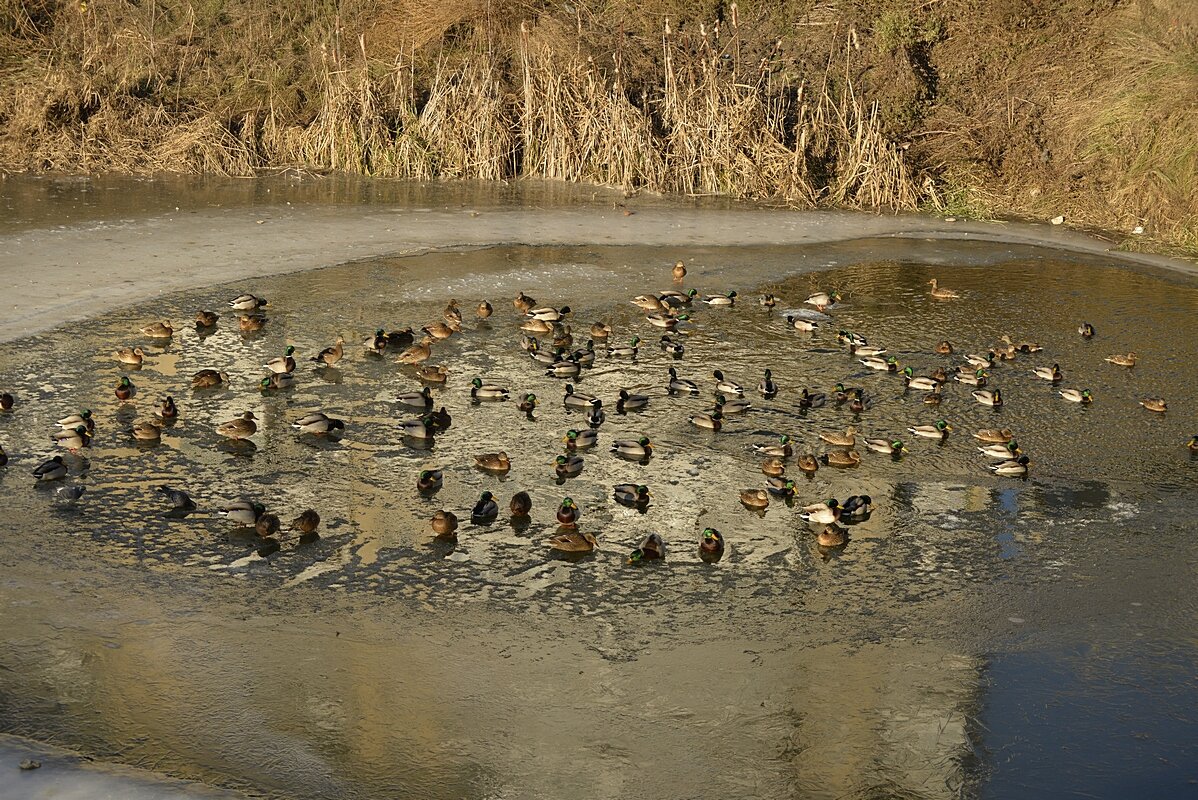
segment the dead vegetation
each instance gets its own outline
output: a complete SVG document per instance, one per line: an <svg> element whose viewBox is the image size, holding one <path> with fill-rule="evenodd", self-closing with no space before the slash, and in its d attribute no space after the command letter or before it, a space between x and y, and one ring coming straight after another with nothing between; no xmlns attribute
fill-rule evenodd
<svg viewBox="0 0 1198 800"><path fill-rule="evenodd" d="M801 207L825 205L883 209L931 208L955 214L1055 216L1119 231L1142 225L1168 246L1197 252L1198 13L1187 0L1060 0L1050 6L1030 0L764 0L739 4L722 0L585 0L569 5L526 0L326 0L304 5L227 0L0 0L0 166L7 170L219 173L241 175L285 167L420 179L540 177L615 185L628 190L765 199Z"/></svg>

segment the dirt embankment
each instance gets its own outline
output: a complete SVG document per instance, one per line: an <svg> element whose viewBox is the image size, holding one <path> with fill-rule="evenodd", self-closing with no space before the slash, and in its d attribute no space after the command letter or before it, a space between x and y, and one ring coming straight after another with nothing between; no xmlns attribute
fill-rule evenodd
<svg viewBox="0 0 1198 800"><path fill-rule="evenodd" d="M784 202L798 207L923 208L959 215L1051 217L1122 233L1121 244L1198 255L1198 6L1189 0L690 0L579 0L571 5L537 0L323 0L308 4L213 0L0 0L0 166L7 170L252 173L287 167L423 179L545 177L666 193L719 194Z"/></svg>

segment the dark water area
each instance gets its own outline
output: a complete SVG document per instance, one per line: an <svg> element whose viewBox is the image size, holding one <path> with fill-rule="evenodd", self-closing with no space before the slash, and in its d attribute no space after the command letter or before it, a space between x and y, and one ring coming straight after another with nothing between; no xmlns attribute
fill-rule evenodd
<svg viewBox="0 0 1198 800"><path fill-rule="evenodd" d="M1198 285L1190 278L1030 248L947 242L878 240L797 248L499 247L378 260L176 294L0 346L0 387L19 399L13 413L0 415L0 443L12 460L0 473L0 555L11 624L0 646L0 731L61 741L97 755L266 796L395 797L1062 797L1190 797L1197 777L1193 510L1198 499L1198 460L1185 446L1196 425ZM583 413L562 405L564 384L521 349L514 291L572 309L573 348L584 347L592 321L611 324L614 346L642 337L636 359L598 354L573 385L602 399L608 416L579 476L556 481L552 465L567 429L587 427ZM454 422L430 447L400 437L397 424L417 416L394 398L422 386L412 369L361 347L369 333L436 322L450 297L461 300L465 330L432 349L450 378L431 392ZM948 381L935 409L893 373L870 370L836 338L838 328L855 331L922 376L1012 338L1044 347L989 370L1007 402L998 410L973 401L970 386ZM797 497L755 513L739 503L739 490L766 485L753 445L790 435L799 454L833 450L818 435L857 426L861 466L804 474L788 459ZM700 293L739 292L734 307L694 306L679 360L666 355L632 296L668 288L673 259L684 258ZM54 451L48 439L54 419L90 407L98 430L91 448L64 457L85 497L66 505L28 472ZM283 537L281 551L262 558L257 537L214 513L222 503L257 498L285 521L312 506L324 519L318 543ZM825 548L797 513L808 503L870 494L875 511L850 527L846 546ZM993 475L972 431L1009 427L1032 462L1026 479ZM711 434L686 419L713 406L714 369L745 386L752 409ZM577 560L551 553L555 508L568 495L583 509L578 529L596 535L599 549ZM836 288L845 296L811 334L785 324L810 293ZM137 444L128 432L171 393L182 413L157 444ZM225 301L246 290L270 299L263 331L243 335ZM264 364L293 344L299 364L294 388L257 392ZM830 393L837 382L863 388L868 404L800 408L798 390ZM340 437L299 436L289 423L316 409L346 421ZM251 409L260 422L251 443L223 441L214 426ZM668 542L664 562L629 566L626 556L650 530ZM184 518L167 516L157 484L187 488L199 508ZM444 507L463 520L456 545L433 540L428 519ZM611 441L647 435L655 448L645 464L608 453ZM654 497L643 511L612 502L613 484L646 483ZM500 450L511 455L512 470L501 478L473 467L473 455ZM470 525L469 510L484 490L501 501L495 524ZM509 387L509 402L471 402L473 377ZM205 367L228 371L229 388L191 390L189 376ZM700 558L699 534L713 526L728 543L717 564ZM521 489L533 497L532 523L512 524L506 500ZM866 449L860 438L903 439L909 452L898 460ZM345 359L319 371L307 359L343 335ZM138 327L168 317L179 329L165 344L143 338ZM913 436L906 430L944 418L954 429L942 442ZM701 387L697 398L667 393L669 366ZM417 474L442 468L445 487L430 497L415 491ZM188 322L201 307L223 313L216 330L201 335ZM650 395L647 409L617 414L619 389ZM127 373L111 352L141 345L144 365ZM118 402L112 388L123 373L139 387L132 402ZM754 390L767 367L783 389L771 400ZM1057 362L1066 378L1056 388L1031 371ZM1058 388L1091 389L1092 406L1064 401ZM930 297L931 277L962 293L956 301ZM1103 360L1131 350L1140 357L1133 370ZM515 408L526 391L541 401L531 418ZM1168 413L1149 413L1138 401L1161 395ZM479 322L473 309L486 298L497 313ZM1087 341L1075 329L1085 320L1099 332ZM773 311L757 302L765 292L780 298ZM933 352L943 338L954 343L953 356Z"/></svg>

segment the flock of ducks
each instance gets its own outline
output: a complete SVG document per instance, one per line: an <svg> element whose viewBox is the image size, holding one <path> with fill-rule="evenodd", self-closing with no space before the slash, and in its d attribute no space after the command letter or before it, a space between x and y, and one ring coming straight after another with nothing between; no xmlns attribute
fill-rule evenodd
<svg viewBox="0 0 1198 800"><path fill-rule="evenodd" d="M624 344L614 344L612 326L602 321L589 325L586 345L576 348L569 307L542 306L521 291L512 302L520 318L520 345L546 377L564 380L562 405L585 414L586 425L566 431L553 467L559 482L582 473L585 453L597 446L606 415L602 399L578 390L571 381L593 366L600 352L613 360L637 358L646 343L634 335ZM449 300L441 319L422 328L420 339L411 328L389 332L379 329L362 343L369 357L383 357L391 352L425 384L421 390L400 393L395 401L417 415L398 424L402 436L427 443L453 423L445 405L437 409L430 387L447 384L449 368L430 364L437 343L463 333L463 312L457 300ZM746 508L761 511L777 498L792 506L798 489L786 471L792 466L809 477L822 467L855 468L863 461L858 447L899 460L908 450L901 437L861 438L856 427L819 433L825 452L799 453L788 435L755 446L765 486L742 489L738 498ZM1002 344L965 357L959 366L920 376L861 335L841 328L836 337L867 368L893 374L931 406L939 406L943 388L951 381L967 386L975 402L997 408L1005 402L1001 390L991 382L994 366L1042 349L1039 344L1002 337ZM680 337L693 329L696 306L731 307L737 303L737 292L709 295L674 289L633 297L649 325L662 330L657 350L677 361L687 349ZM833 498L802 507L798 516L819 527L814 536L821 549L845 547L849 537L844 524L869 518L873 499L857 494L843 501ZM689 424L714 434L722 430L727 418L748 413L754 408L745 388L716 369L711 374L712 408L688 416ZM974 431L980 455L995 462L988 469L1000 476L1026 477L1031 461L1009 428ZM280 518L254 499L226 503L218 512L260 536L259 556L278 551L284 528ZM547 540L548 547L566 554L586 554L600 546L596 534L578 530L582 511L572 497L564 497L556 510L557 532ZM831 403L861 414L871 403L863 389L839 383L826 392L803 387L795 395L799 409L817 408ZM87 410L58 419L51 442L73 454L89 446L96 432L92 412ZM831 320L828 311L844 298L835 290L807 296L801 310L784 316L787 326L810 333ZM291 346L266 363L258 388L263 392L286 389L296 382L296 348ZM137 421L128 434L138 441L154 442L182 413L172 395L158 400L154 421ZM261 330L266 324L266 299L244 293L228 302L243 333ZM345 422L317 409L290 422L301 436L336 436L345 430ZM644 434L610 442L612 455L645 465L653 455L654 443ZM244 441L258 434L258 417L250 410L215 426L218 436ZM650 488L638 482L614 485L611 497L616 504L645 511L651 502ZM514 396L508 387L475 376L468 385L473 403L505 402ZM632 565L666 558L666 543L658 533L649 533L627 558ZM725 550L724 535L709 526L699 534L698 553L705 562L719 561ZM500 516L499 500L486 490L468 514L473 525L490 525ZM319 538L320 514L309 508L289 522L303 544ZM460 521L452 509L439 509L430 521L437 539L456 541ZM699 396L700 383L682 376L670 365L663 386L670 396ZM38 464L32 473L39 482L63 480L70 471L63 455L57 455ZM199 391L230 386L227 372L205 368L191 375L191 387ZM159 486L172 515L187 515L197 507L184 490ZM477 469L502 475L512 468L506 451L475 454ZM415 477L416 492L428 498L443 487L444 471L425 468ZM934 423L906 428L912 436L943 441L954 428L942 418ZM337 365L346 355L344 338L309 358L320 369ZM621 414L647 407L651 397L621 389L614 407ZM529 520L533 500L522 490L507 503L513 523ZM140 346L115 351L113 358L129 371L138 369L147 355ZM177 329L167 319L141 327L141 335L159 341L170 339ZM764 400L773 400L783 391L768 368L755 389ZM1059 364L1033 367L1032 374L1056 387L1065 380ZM127 373L114 386L114 398L123 403L134 399L138 390ZM1089 388L1057 388L1060 398L1085 405L1095 401ZM532 418L540 402L535 392L516 393L518 411ZM193 322L200 332L210 332L219 323L219 314L203 309ZM1133 369L1139 360L1134 352L1107 356L1106 362ZM85 487L62 485L57 494L69 503L80 499ZM1168 411L1164 398L1147 397L1139 404L1155 414ZM931 280L931 297L952 301L961 296ZM0 413L13 413L16 401L10 393L0 391ZM485 300L474 309L477 319L486 320L495 312ZM933 349L939 355L955 354L953 343L941 340ZM682 282L687 270L681 260L671 269L675 282ZM1084 322L1077 330L1085 339L1095 336L1094 326ZM779 299L767 294L760 302L771 311ZM1198 434L1186 442L1189 449L1198 453ZM0 468L9 461L0 447Z"/></svg>

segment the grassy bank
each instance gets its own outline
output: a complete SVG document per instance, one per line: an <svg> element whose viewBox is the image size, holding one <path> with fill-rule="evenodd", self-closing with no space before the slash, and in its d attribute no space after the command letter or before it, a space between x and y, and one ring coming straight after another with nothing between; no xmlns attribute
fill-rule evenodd
<svg viewBox="0 0 1198 800"><path fill-rule="evenodd" d="M665 193L720 194L814 206L933 210L978 216L1065 217L1071 223L1145 235L1120 241L1198 254L1198 7L1189 0L952 0L577 0L572 4L525 0L311 0L305 3L235 0L0 0L0 166L7 170L244 173L290 167L411 178L549 177Z"/></svg>

